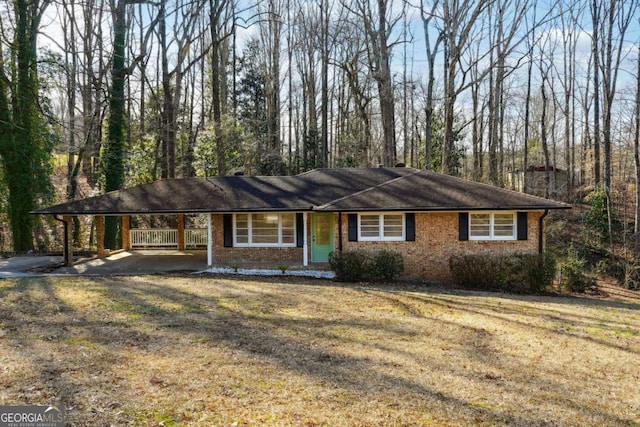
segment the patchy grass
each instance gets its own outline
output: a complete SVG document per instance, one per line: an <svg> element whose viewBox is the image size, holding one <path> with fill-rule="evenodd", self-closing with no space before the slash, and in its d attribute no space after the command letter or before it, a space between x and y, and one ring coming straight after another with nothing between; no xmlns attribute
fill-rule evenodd
<svg viewBox="0 0 640 427"><path fill-rule="evenodd" d="M414 426L507 425L511 426L640 425L640 298L632 293L602 297L535 297L427 288L338 285L327 281L296 279L236 280L207 277L145 277L20 279L0 281L0 405L60 403L66 406L70 425L203 426Z"/></svg>

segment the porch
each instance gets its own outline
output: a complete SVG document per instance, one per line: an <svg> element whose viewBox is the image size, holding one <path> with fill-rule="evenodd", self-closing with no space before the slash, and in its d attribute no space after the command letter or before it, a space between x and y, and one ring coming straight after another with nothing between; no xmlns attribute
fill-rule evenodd
<svg viewBox="0 0 640 427"><path fill-rule="evenodd" d="M202 228L202 219L198 222L189 221L185 214L177 214L174 221L164 222L163 227L149 228L130 215L119 215L121 243L120 248L106 248L104 244L105 216L95 215L96 259L75 268L70 244L73 224L70 215L59 218L65 225L65 263L68 267L68 273L100 274L98 270L110 274L106 267L118 263L115 274L173 271L187 271L271 275L275 274L329 277L328 254L333 248L334 238L333 213L304 213L288 214L295 218L294 243L262 245L235 244L229 243L232 229L229 220L234 218L229 214L206 214L206 228ZM190 267L180 266L187 260ZM191 227L185 227L185 220L190 222ZM311 271L321 272L316 274Z"/></svg>

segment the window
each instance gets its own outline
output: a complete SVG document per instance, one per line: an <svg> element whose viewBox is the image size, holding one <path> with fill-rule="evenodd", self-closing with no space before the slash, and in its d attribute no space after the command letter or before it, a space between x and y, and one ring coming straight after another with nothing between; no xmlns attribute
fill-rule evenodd
<svg viewBox="0 0 640 427"><path fill-rule="evenodd" d="M486 213L483 212L479 213L470 213L469 218L469 240L516 240L516 235L515 214L512 212Z"/></svg>
<svg viewBox="0 0 640 427"><path fill-rule="evenodd" d="M405 239L405 218L404 214L386 213L381 214L360 214L358 217L359 222L358 224L359 240L366 241L399 241Z"/></svg>
<svg viewBox="0 0 640 427"><path fill-rule="evenodd" d="M246 214L235 214L234 229L236 246L295 246L295 214L291 213L248 213Z"/></svg>

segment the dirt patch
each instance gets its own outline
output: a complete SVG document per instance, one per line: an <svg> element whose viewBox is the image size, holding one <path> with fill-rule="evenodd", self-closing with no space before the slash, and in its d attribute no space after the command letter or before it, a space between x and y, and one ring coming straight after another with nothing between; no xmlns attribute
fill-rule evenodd
<svg viewBox="0 0 640 427"><path fill-rule="evenodd" d="M512 426L638 425L640 421L640 301L628 295L574 297L516 296L431 287L376 284L342 285L326 280L285 278L231 278L186 275L178 277L155 276L15 279L0 282L0 405L58 403L66 406L70 425L203 426L321 426L507 425Z"/></svg>

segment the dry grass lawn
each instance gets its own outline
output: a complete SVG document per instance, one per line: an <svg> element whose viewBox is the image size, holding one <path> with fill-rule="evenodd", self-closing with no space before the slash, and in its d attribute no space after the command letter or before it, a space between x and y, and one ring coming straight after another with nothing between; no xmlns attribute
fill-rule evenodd
<svg viewBox="0 0 640 427"><path fill-rule="evenodd" d="M497 425L522 426L615 426L640 425L640 299L634 294L603 297L536 297L448 290L434 287L346 286L321 280L235 279L224 278L146 276L142 277L17 279L0 281L0 405L60 403L66 407L70 426L434 426Z"/></svg>

